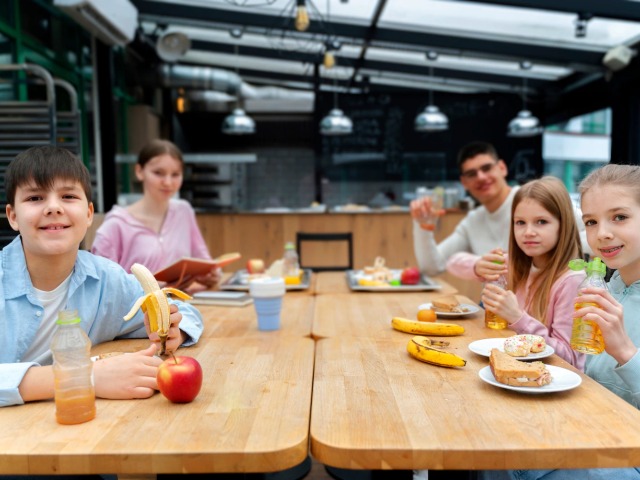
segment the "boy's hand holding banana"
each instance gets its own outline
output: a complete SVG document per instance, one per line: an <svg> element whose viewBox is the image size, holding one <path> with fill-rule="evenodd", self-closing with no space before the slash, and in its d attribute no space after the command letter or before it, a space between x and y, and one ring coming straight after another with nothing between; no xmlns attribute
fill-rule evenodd
<svg viewBox="0 0 640 480"><path fill-rule="evenodd" d="M167 287L160 289L158 282L153 275L145 266L137 263L131 266L131 271L143 288L145 294L137 300L129 312L123 317L125 321L131 319L141 307L145 315L145 324L149 337L152 341L156 341L156 334L161 344L159 355L171 353L177 349L182 342L182 335L178 327L182 317L176 305L169 305L166 295L171 294L183 300L191 299L189 295L175 288Z"/></svg>

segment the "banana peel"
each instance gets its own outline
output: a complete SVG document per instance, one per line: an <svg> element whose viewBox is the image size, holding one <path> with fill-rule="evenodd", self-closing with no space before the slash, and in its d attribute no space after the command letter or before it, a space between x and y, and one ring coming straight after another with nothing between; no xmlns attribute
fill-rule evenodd
<svg viewBox="0 0 640 480"><path fill-rule="evenodd" d="M166 342L170 326L170 316L169 303L167 299L167 295L173 295L181 300L190 300L192 297L186 293L173 287L166 287L161 289L157 281L151 272L143 265L135 263L131 266L131 271L141 285L145 294L138 298L130 310L123 318L126 321L130 320L137 312L140 309L147 314L149 322L149 328L151 332L157 332L161 342L161 348L160 355L164 355L166 348Z"/></svg>
<svg viewBox="0 0 640 480"><path fill-rule="evenodd" d="M440 322L422 322L401 317L393 317L391 323L393 328L401 332L424 335L437 336L454 336L461 335L465 332L464 327L457 324Z"/></svg>
<svg viewBox="0 0 640 480"><path fill-rule="evenodd" d="M423 336L415 336L407 343L407 351L413 358L426 363L449 368L462 367L466 366L466 360L455 354L438 349L433 347L433 340Z"/></svg>

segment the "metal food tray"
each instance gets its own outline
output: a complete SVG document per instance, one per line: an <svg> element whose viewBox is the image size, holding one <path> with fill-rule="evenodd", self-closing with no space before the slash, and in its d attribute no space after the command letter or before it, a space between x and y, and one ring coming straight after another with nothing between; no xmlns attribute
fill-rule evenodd
<svg viewBox="0 0 640 480"><path fill-rule="evenodd" d="M415 285L402 285L394 286L390 285L384 286L369 286L359 285L356 275L363 270L346 270L346 276L347 284L352 291L388 292L404 292L438 290L442 288L442 285L429 277L422 275L419 283Z"/></svg>
<svg viewBox="0 0 640 480"><path fill-rule="evenodd" d="M249 291L249 286L246 278L248 274L246 269L242 269L237 271L228 279L220 285L220 290L236 290ZM285 285L286 290L304 290L309 288L312 274L312 269L303 269L302 279L300 284L292 285Z"/></svg>

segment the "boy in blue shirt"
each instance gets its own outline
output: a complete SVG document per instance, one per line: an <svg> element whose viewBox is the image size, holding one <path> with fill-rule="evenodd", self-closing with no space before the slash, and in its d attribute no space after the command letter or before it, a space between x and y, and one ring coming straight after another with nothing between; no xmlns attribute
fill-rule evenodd
<svg viewBox="0 0 640 480"><path fill-rule="evenodd" d="M90 176L88 170L76 156L63 148L51 146L38 146L20 153L10 164L4 177L7 199L6 214L11 227L20 234L0 252L0 342L0 406L20 404L29 401L53 398L52 356L49 348L58 312L63 309L77 310L83 327L94 345L118 338L150 338L152 343L147 349L131 354L111 357L93 363L96 397L121 399L150 397L157 388L156 373L162 360L155 355L159 339L156 333L149 334L142 311L126 323L123 318L137 299L144 294L140 283L114 262L78 249L93 219ZM203 326L200 312L190 304L177 302L171 305L171 327L166 346L168 352L174 351L181 345L195 344L202 333Z"/></svg>

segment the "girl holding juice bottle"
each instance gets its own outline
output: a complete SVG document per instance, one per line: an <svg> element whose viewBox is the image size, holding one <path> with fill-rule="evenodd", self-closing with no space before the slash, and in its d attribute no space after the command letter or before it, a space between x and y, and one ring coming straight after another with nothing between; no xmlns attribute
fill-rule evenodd
<svg viewBox="0 0 640 480"><path fill-rule="evenodd" d="M616 270L608 283L609 290L591 287L583 289L572 301L585 305L573 313L573 318L582 318L598 323L605 342L605 352L598 355L588 355L585 368L585 373L608 389L634 406L640 409L640 355L636 345L640 344L640 166L609 164L590 173L580 184L581 204L588 242L595 255L599 256L609 268ZM478 472L478 479L495 480L509 479L546 480L560 480L578 478L586 478L594 480L640 480L640 468L605 469L490 471Z"/></svg>
<svg viewBox="0 0 640 480"><path fill-rule="evenodd" d="M517 191L512 206L508 262L502 265L495 264L498 250L484 256L485 262L478 262L476 272L490 281L497 273L508 273L508 290L491 283L486 284L482 294L482 301L485 308L508 322L510 328L520 334L533 334L542 336L558 355L580 369L584 368L585 356L571 348L570 344L575 296L579 285L585 277L584 271L574 272L568 268L568 261L582 256L579 233L575 221L573 205L564 184L557 178L548 176L528 182ZM491 268L483 269L485 264L491 264Z"/></svg>

